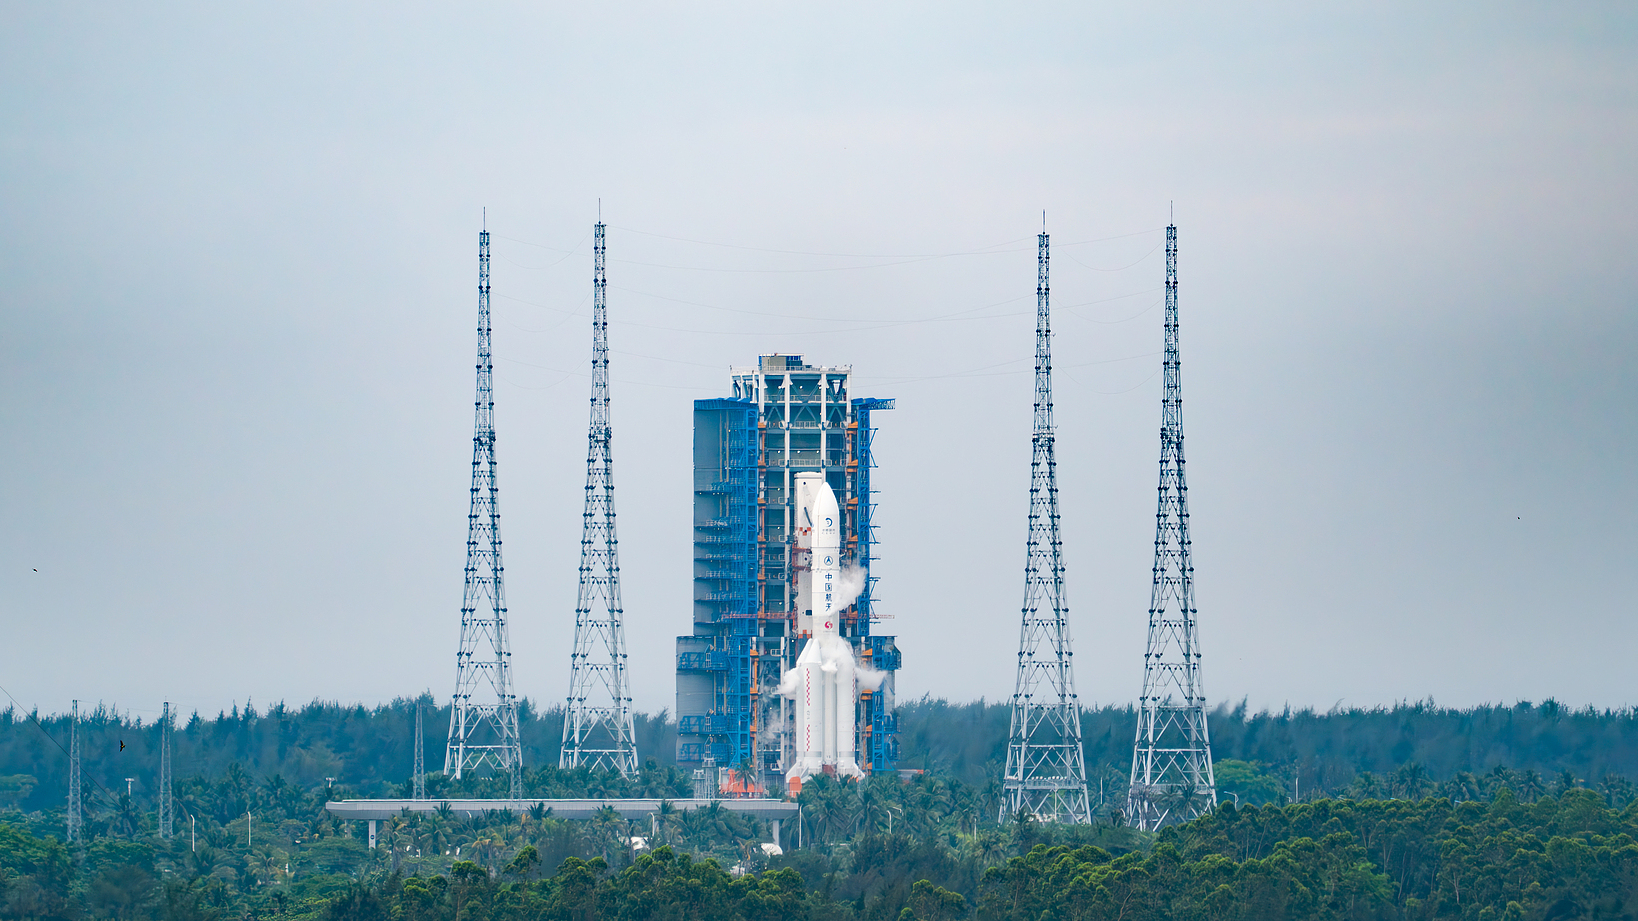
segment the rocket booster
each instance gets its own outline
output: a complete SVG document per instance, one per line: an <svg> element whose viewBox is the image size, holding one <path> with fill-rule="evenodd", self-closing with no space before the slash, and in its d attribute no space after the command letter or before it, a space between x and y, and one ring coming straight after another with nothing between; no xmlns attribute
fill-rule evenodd
<svg viewBox="0 0 1638 921"><path fill-rule="evenodd" d="M800 474L796 476L798 495L798 525L811 536L810 578L805 610L811 617L812 635L784 683L795 702L796 717L793 762L787 773L787 781L799 786L801 778L830 769L840 776L862 777L854 752L854 724L858 691L856 669L851 644L840 636L840 615L848 600L840 595L840 513L835 495L821 474Z"/></svg>

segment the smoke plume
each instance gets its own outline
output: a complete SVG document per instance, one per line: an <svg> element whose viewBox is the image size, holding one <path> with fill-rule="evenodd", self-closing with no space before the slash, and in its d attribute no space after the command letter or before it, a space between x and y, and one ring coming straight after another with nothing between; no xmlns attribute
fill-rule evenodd
<svg viewBox="0 0 1638 921"><path fill-rule="evenodd" d="M847 565L840 570L835 590L835 605L834 610L841 610L853 603L864 590L867 578L867 570L855 565Z"/></svg>
<svg viewBox="0 0 1638 921"><path fill-rule="evenodd" d="M856 668L857 681L861 689L875 692L879 690L887 676L887 673L859 663Z"/></svg>

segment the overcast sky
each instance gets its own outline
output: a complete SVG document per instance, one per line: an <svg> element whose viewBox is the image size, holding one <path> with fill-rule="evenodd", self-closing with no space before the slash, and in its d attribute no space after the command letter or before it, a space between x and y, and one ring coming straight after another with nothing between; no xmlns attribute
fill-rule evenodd
<svg viewBox="0 0 1638 921"><path fill-rule="evenodd" d="M1067 4L639 5L3 4L0 45L0 684L26 707L101 700L148 718L167 699L211 714L236 702L376 701L453 688L471 458L476 242L483 207L493 234L499 472L517 690L547 704L566 694L586 449L592 227L600 198L608 230L616 475L628 636L639 708L672 706L674 635L690 630L690 400L728 394L728 368L775 350L855 369L854 394L897 398L878 435L881 607L904 652L900 697L1007 698L1015 669L1028 481L1035 236L1044 211L1053 242L1058 453L1078 687L1083 701L1126 703L1139 693L1153 541L1162 336L1163 230L1172 201L1179 229L1185 431L1206 690L1213 700L1326 708L1428 698L1459 705L1552 697L1573 705L1635 705L1638 393L1638 15L1630 4Z"/></svg>

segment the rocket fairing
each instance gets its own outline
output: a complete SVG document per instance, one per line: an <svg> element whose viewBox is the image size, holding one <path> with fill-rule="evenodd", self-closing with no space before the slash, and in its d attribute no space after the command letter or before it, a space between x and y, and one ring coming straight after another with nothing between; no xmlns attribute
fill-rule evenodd
<svg viewBox="0 0 1638 921"><path fill-rule="evenodd" d="M854 723L858 693L857 673L851 644L839 634L841 610L853 599L841 596L840 517L836 496L821 474L797 474L799 528L811 529L811 560L806 609L811 618L812 634L796 663L781 682L781 691L795 701L794 759L787 772L787 782L799 787L801 779L829 769L839 776L863 777L855 757Z"/></svg>

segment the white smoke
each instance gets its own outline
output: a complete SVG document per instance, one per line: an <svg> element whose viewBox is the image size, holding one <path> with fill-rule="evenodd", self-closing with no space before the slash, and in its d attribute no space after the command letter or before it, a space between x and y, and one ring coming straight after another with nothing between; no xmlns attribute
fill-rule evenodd
<svg viewBox="0 0 1638 921"><path fill-rule="evenodd" d="M886 672L878 670L866 665L859 664L856 669L857 680L861 689L875 692L880 690L887 676Z"/></svg>
<svg viewBox="0 0 1638 921"><path fill-rule="evenodd" d="M773 708L770 712L766 722L760 732L760 738L766 745L777 741L785 729L785 721L783 713L777 712L777 708Z"/></svg>
<svg viewBox="0 0 1638 921"><path fill-rule="evenodd" d="M795 698L799 687L801 672L799 668L791 668L782 675L777 692L781 696L791 699Z"/></svg>
<svg viewBox="0 0 1638 921"><path fill-rule="evenodd" d="M822 672L835 673L844 662L851 663L853 659L852 646L845 641L832 636L819 639L820 645L819 650Z"/></svg>
<svg viewBox="0 0 1638 921"><path fill-rule="evenodd" d="M840 570L834 592L835 599L833 610L841 611L853 603L864 590L867 580L867 571L856 565L847 565Z"/></svg>

